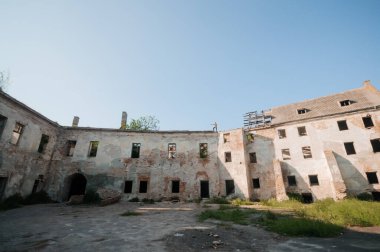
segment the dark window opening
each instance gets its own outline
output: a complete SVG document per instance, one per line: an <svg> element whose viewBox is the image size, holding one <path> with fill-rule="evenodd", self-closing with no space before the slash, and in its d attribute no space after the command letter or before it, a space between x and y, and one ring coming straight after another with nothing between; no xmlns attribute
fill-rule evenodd
<svg viewBox="0 0 380 252"><path fill-rule="evenodd" d="M179 193L180 185L180 181L178 180L173 180L172 183L172 193Z"/></svg>
<svg viewBox="0 0 380 252"><path fill-rule="evenodd" d="M91 141L90 144L88 156L91 157L96 157L99 143L99 141Z"/></svg>
<svg viewBox="0 0 380 252"><path fill-rule="evenodd" d="M340 131L347 130L348 130L348 128L346 120L340 120L342 121L337 121L338 127Z"/></svg>
<svg viewBox="0 0 380 252"><path fill-rule="evenodd" d="M124 193L132 193L132 189L133 181L131 180L126 180L125 183L124 189Z"/></svg>
<svg viewBox="0 0 380 252"><path fill-rule="evenodd" d="M231 152L225 152L225 162L232 162L232 159Z"/></svg>
<svg viewBox="0 0 380 252"><path fill-rule="evenodd" d="M316 175L309 175L309 181L311 186L318 185L319 185L318 176Z"/></svg>
<svg viewBox="0 0 380 252"><path fill-rule="evenodd" d="M297 113L300 114L305 114L311 110L304 108L300 109L297 109Z"/></svg>
<svg viewBox="0 0 380 252"><path fill-rule="evenodd" d="M280 139L286 138L286 130L284 129L279 129L278 131L278 135Z"/></svg>
<svg viewBox="0 0 380 252"><path fill-rule="evenodd" d="M33 194L42 190L43 183L44 179L44 175L39 175L37 180L35 180L32 191L32 195Z"/></svg>
<svg viewBox="0 0 380 252"><path fill-rule="evenodd" d="M2 135L2 134L6 124L7 119L8 118L1 115L0 116L0 140Z"/></svg>
<svg viewBox="0 0 380 252"><path fill-rule="evenodd" d="M38 149L39 154L40 153L44 153L46 149L47 145L49 141L49 136L44 134L42 134L40 142Z"/></svg>
<svg viewBox="0 0 380 252"><path fill-rule="evenodd" d="M235 193L235 191L234 180L225 180L226 191L226 195L229 195Z"/></svg>
<svg viewBox="0 0 380 252"><path fill-rule="evenodd" d="M347 155L349 155L356 154L356 153L353 142L348 142L344 143L344 144Z"/></svg>
<svg viewBox="0 0 380 252"><path fill-rule="evenodd" d="M282 156L283 160L290 160L291 158L290 154L290 150L288 149L282 149L281 152L282 152Z"/></svg>
<svg viewBox="0 0 380 252"><path fill-rule="evenodd" d="M18 144L22 133L23 133L24 125L20 124L21 123L16 123L13 132L12 136L11 141L12 144L16 145Z"/></svg>
<svg viewBox="0 0 380 252"><path fill-rule="evenodd" d="M254 178L253 181L253 188L260 188L260 182L259 178Z"/></svg>
<svg viewBox="0 0 380 252"><path fill-rule="evenodd" d="M371 116L365 116L367 117L362 117L363 123L365 128L370 128L374 126Z"/></svg>
<svg viewBox="0 0 380 252"><path fill-rule="evenodd" d="M170 159L174 159L176 155L176 144L174 143L169 143L168 146L168 158Z"/></svg>
<svg viewBox="0 0 380 252"><path fill-rule="evenodd" d="M208 144L206 143L201 143L200 146L200 158L207 158L208 154Z"/></svg>
<svg viewBox="0 0 380 252"><path fill-rule="evenodd" d="M306 147L302 147L302 151L304 159L312 158L312 156L311 147L309 146L304 146Z"/></svg>
<svg viewBox="0 0 380 252"><path fill-rule="evenodd" d="M227 134L223 134L224 143L226 143L230 141L230 133L225 133Z"/></svg>
<svg viewBox="0 0 380 252"><path fill-rule="evenodd" d="M373 147L373 152L380 152L380 139L373 139L369 141L371 141L372 149Z"/></svg>
<svg viewBox="0 0 380 252"><path fill-rule="evenodd" d="M379 182L378 183L378 178L376 172L366 172L367 177L369 184L378 184Z"/></svg>
<svg viewBox="0 0 380 252"><path fill-rule="evenodd" d="M249 153L250 163L257 163L256 152L252 152L254 153Z"/></svg>
<svg viewBox="0 0 380 252"><path fill-rule="evenodd" d="M76 141L72 140L68 140L70 141L67 141L67 145L66 154L68 156L73 156L74 150L76 145Z"/></svg>
<svg viewBox="0 0 380 252"><path fill-rule="evenodd" d="M291 186L296 186L297 185L296 181L296 177L294 176L287 176L288 181L288 185Z"/></svg>
<svg viewBox="0 0 380 252"><path fill-rule="evenodd" d="M148 183L148 181L140 181L139 192L140 193L147 193Z"/></svg>
<svg viewBox="0 0 380 252"><path fill-rule="evenodd" d="M200 197L203 198L207 198L211 197L209 195L209 181L203 180L204 181L200 181Z"/></svg>
<svg viewBox="0 0 380 252"><path fill-rule="evenodd" d="M301 194L302 198L302 202L308 204L313 203L313 197L311 193L303 193Z"/></svg>
<svg viewBox="0 0 380 252"><path fill-rule="evenodd" d="M0 203L2 199L4 194L8 178L9 177L0 177Z"/></svg>
<svg viewBox="0 0 380 252"><path fill-rule="evenodd" d="M140 150L141 144L139 143L133 143L132 146L131 158L139 158L140 154Z"/></svg>
<svg viewBox="0 0 380 252"><path fill-rule="evenodd" d="M350 100L344 100L339 102L341 107L348 106L354 103L354 101Z"/></svg>
<svg viewBox="0 0 380 252"><path fill-rule="evenodd" d="M298 129L298 132L299 136L307 136L307 134L306 127L304 126L296 128Z"/></svg>
<svg viewBox="0 0 380 252"><path fill-rule="evenodd" d="M374 191L372 192L373 200L376 201L380 201L380 192Z"/></svg>

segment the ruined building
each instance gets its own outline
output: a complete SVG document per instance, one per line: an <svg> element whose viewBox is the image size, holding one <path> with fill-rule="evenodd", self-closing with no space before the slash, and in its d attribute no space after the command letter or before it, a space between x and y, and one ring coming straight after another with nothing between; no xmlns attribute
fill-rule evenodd
<svg viewBox="0 0 380 252"><path fill-rule="evenodd" d="M17 193L25 196L44 189L54 200L65 201L72 195L82 194L88 189L108 188L121 192L124 199L134 198L167 199L178 198L182 200L233 195L255 200L273 198L280 200L287 199L287 193L301 193L306 201L327 198L341 199L348 195L371 193L376 200L380 198L379 174L380 170L380 93L368 80L362 87L337 94L274 108L266 111L247 113L244 127L224 132L204 131L162 131L146 132L114 129L78 127L79 118L75 116L72 127L59 125L5 93L0 92L0 197L4 198ZM126 122L126 114L123 114L122 127Z"/></svg>

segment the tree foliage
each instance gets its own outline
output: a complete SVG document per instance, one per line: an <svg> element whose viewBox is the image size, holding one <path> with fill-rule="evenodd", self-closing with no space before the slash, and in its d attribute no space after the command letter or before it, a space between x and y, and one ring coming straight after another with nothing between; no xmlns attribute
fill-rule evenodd
<svg viewBox="0 0 380 252"><path fill-rule="evenodd" d="M144 131L155 130L159 130L159 120L153 116L143 116L137 119L131 119L131 121L130 123L126 125L126 129Z"/></svg>

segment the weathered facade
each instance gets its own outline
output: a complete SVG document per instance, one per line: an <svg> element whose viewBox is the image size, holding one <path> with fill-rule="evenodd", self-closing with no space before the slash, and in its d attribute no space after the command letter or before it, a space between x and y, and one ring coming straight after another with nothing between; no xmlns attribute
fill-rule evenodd
<svg viewBox="0 0 380 252"><path fill-rule="evenodd" d="M287 198L287 193L302 194L306 201L327 198L341 199L348 195L356 195L367 192L378 199L380 192L378 178L380 171L380 92L367 81L363 87L338 94L274 108L266 112L265 120L259 124L224 132L202 131L156 131L152 132L78 127L78 117L74 118L72 127L61 126L4 93L0 91L0 197L4 198L16 193L25 195L44 189L54 200L65 201L72 195L82 194L89 189L107 188L121 192L124 199L139 198L192 200L192 199L232 195L256 200L272 198L282 200ZM126 113L122 114L121 129L126 122Z"/></svg>

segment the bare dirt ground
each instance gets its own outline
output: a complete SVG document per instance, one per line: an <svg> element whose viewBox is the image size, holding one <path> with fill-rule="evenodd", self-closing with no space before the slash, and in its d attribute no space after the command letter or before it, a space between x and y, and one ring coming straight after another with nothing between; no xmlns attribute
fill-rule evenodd
<svg viewBox="0 0 380 252"><path fill-rule="evenodd" d="M84 206L68 206L61 204L36 205L0 212L0 251L179 251L183 252L190 251L346 251L380 251L380 228L358 228L344 232L344 234L336 238L294 238L284 237L264 230L254 225L246 226L237 225L215 221L198 222L196 216L205 209L200 205L193 203L176 203L164 202L152 204L122 202L117 204L104 207ZM143 214L138 216L120 216L127 211L135 211Z"/></svg>

